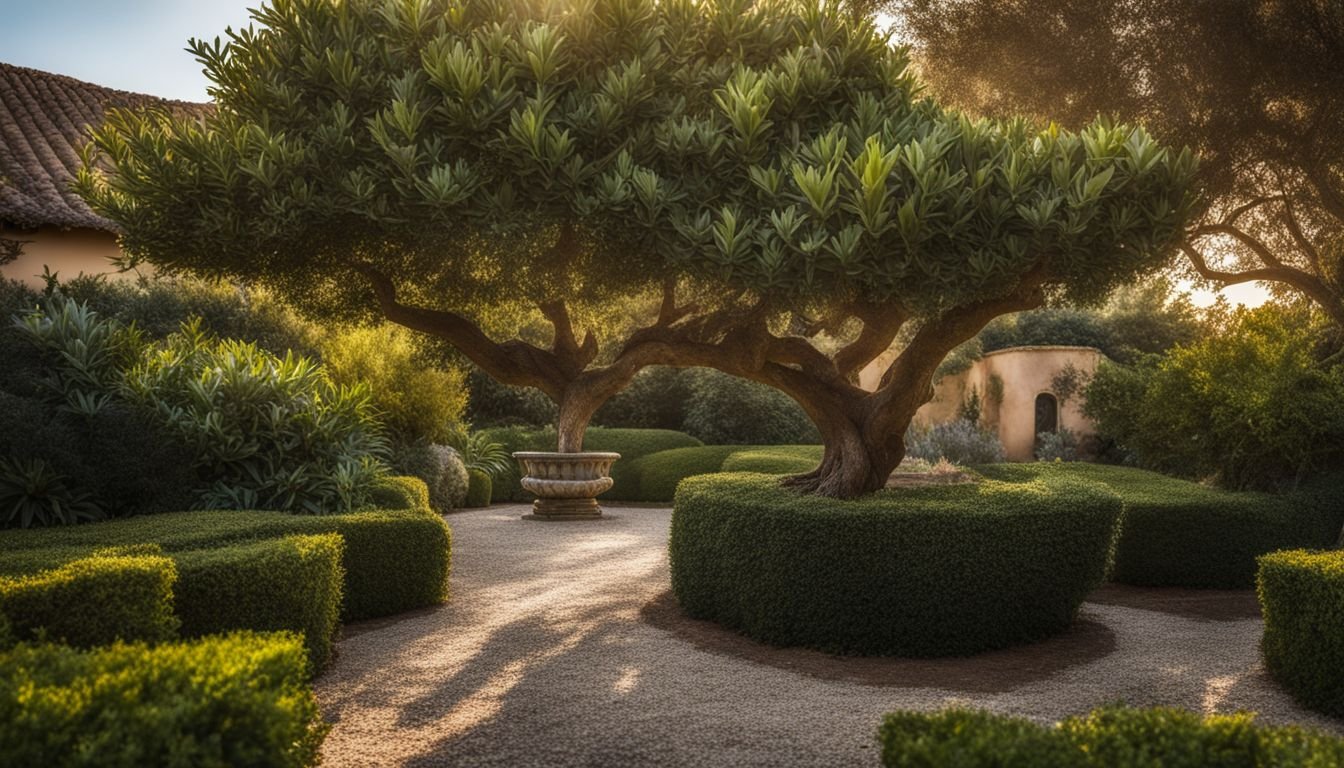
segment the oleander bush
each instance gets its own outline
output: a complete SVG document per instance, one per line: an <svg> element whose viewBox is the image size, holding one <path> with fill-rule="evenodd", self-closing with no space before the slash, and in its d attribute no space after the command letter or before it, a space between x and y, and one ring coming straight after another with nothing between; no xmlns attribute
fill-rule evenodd
<svg viewBox="0 0 1344 768"><path fill-rule="evenodd" d="M374 618L441 603L447 596L451 541L450 530L440 517L423 506L409 509L377 509L339 515L312 516L263 511L199 511L164 514L82 526L0 532L0 546L7 554L0 562L0 573L23 574L52 568L87 555L99 547L156 544L169 556L176 558L180 553L225 547L239 543L297 535L340 533L345 545L341 565L344 575L341 618L346 621ZM414 481L384 488L398 488L404 498L423 492L423 484Z"/></svg>
<svg viewBox="0 0 1344 768"><path fill-rule="evenodd" d="M882 491L852 502L801 496L779 486L775 475L722 474L689 478L680 484L675 498L669 548L674 593L688 616L717 622L761 641L784 646L798 645L851 654L919 656L961 655L1038 640L1068 628L1086 595L1103 581L1122 512L1121 498L1101 485L1054 474L1016 483L988 480L969 484Z"/></svg>
<svg viewBox="0 0 1344 768"><path fill-rule="evenodd" d="M1283 494L1225 491L1139 469L1080 463L1039 464L1004 464L978 468L986 476L1003 480L1022 481L1045 476L1058 475L1103 483L1123 498L1126 511L1117 546L1112 580L1142 586L1178 586L1202 588L1248 588L1254 584L1257 556L1280 549L1332 546L1339 532L1339 503L1330 501L1331 494L1322 492Z"/></svg>
<svg viewBox="0 0 1344 768"><path fill-rule="evenodd" d="M1235 766L1277 768L1344 765L1344 738L1294 726L1262 726L1251 713L1205 716L1180 709L1109 706L1047 726L1021 718L968 709L956 708L931 713L903 711L886 715L878 731L882 762L888 768L1120 768L1205 768L1209 766Z"/></svg>
<svg viewBox="0 0 1344 768"><path fill-rule="evenodd" d="M1270 553L1260 558L1257 587L1264 623L1262 650L1267 669L1296 699L1307 706L1338 717L1344 715L1344 634L1339 630L1344 624L1344 550L1318 552L1295 550Z"/></svg>
<svg viewBox="0 0 1344 768"><path fill-rule="evenodd" d="M159 645L117 644L84 652L56 644L20 645L0 655L0 753L7 764L18 766L99 766L105 768L138 768L151 765L220 768L243 766L294 768L316 765L326 730L308 682L306 655L300 638L291 634L241 634Z"/></svg>
<svg viewBox="0 0 1344 768"><path fill-rule="evenodd" d="M19 641L48 640L80 647L92 647L118 641L160 641L175 637L179 624L174 614L174 584L179 574L172 559L153 554L124 554L108 552L72 560L54 568L23 576L0 576L0 614L6 617L12 639Z"/></svg>
<svg viewBox="0 0 1344 768"><path fill-rule="evenodd" d="M344 541L338 533L294 536L175 554L178 578L173 594L176 613L180 620L182 637L197 637L237 630L272 631L288 630L302 636L312 671L323 669L330 658L341 606L343 577L341 563Z"/></svg>

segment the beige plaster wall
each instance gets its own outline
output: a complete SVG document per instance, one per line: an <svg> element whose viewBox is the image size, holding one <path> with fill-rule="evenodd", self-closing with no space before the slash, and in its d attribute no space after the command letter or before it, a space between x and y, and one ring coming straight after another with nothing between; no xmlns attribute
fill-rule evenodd
<svg viewBox="0 0 1344 768"><path fill-rule="evenodd" d="M981 402L981 425L996 430L1010 461L1030 461L1034 459L1035 437L1035 399L1041 392L1053 392L1053 377L1070 364L1089 377L1102 359L1099 351L1089 347L1050 346L1013 348L989 353L962 373L945 377L934 386L934 397L918 411L915 418L916 423L926 425L945 423L957 419L962 405L973 389L978 392ZM1059 405L1059 426L1071 430L1081 438L1095 434L1095 424L1081 413L1081 396L1075 395ZM860 386L871 391L877 387L881 373L890 362L894 352L885 354L860 372ZM994 375L1003 382L1003 401L995 402L989 395Z"/></svg>
<svg viewBox="0 0 1344 768"><path fill-rule="evenodd" d="M111 260L120 254L115 234L87 229L65 230L55 229L17 230L0 227L0 237L24 241L23 252L17 260L0 267L0 273L5 277L19 280L33 287L41 287L44 264L63 279L73 278L81 274L114 277L125 275L133 277L135 273L119 273Z"/></svg>

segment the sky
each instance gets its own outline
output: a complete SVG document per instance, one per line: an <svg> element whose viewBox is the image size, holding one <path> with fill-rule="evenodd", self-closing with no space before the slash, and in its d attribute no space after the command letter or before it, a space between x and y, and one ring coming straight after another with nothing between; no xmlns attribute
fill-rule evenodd
<svg viewBox="0 0 1344 768"><path fill-rule="evenodd" d="M184 48L191 37L210 39L222 35L227 27L244 27L249 21L248 7L258 5L261 0L0 0L0 61L61 74L113 88L190 101L208 101L207 82L194 58ZM1233 305L1241 303L1254 307L1269 298L1261 284L1251 283L1226 288L1222 292ZM1195 303L1202 306L1214 303L1217 294L1201 290L1192 292Z"/></svg>

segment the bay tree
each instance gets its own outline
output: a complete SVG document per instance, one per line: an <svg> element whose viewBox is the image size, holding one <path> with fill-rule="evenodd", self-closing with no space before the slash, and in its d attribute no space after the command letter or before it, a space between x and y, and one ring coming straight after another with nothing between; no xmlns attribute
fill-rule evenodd
<svg viewBox="0 0 1344 768"><path fill-rule="evenodd" d="M267 285L319 317L379 316L443 340L499 381L538 388L558 403L559 450L578 451L592 413L646 365L705 366L775 387L799 402L824 437L824 461L815 471L786 481L805 491L849 498L881 487L904 454L903 436L943 356L1000 314L1040 306L1050 295L1090 300L1165 263L1192 208L1193 156L1161 147L1140 128L1098 122L1073 133L1020 120L974 122L923 97L904 52L870 21L822 0L522 0L275 0L254 13L253 26L192 47L213 84L214 113L190 120L155 112L115 112L95 134L80 188L96 210L121 225L126 252L163 268ZM859 388L858 372L902 339L877 391Z"/></svg>

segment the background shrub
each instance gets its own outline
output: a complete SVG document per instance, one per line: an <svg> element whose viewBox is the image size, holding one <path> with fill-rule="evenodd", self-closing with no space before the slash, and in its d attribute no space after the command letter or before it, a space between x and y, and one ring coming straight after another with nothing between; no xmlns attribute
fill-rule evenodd
<svg viewBox="0 0 1344 768"><path fill-rule="evenodd" d="M322 670L330 658L341 606L343 577L341 566L344 543L339 534L296 536L175 554L179 577L174 592L175 611L181 622L181 634L188 638L239 630L269 631L288 630L302 636L312 671Z"/></svg>
<svg viewBox="0 0 1344 768"><path fill-rule="evenodd" d="M687 434L668 430L624 429L594 427L587 430L583 449L590 451L610 451L620 453L622 458L613 465L611 475L616 484L601 498L615 500L630 500L638 496L638 481L630 469L639 458L650 454L677 448L701 446L701 442ZM538 430L518 427L509 427L484 430L487 439L501 444L508 453L520 451L556 451L558 439L557 432L552 428ZM509 466L509 472L496 479L493 485L493 500L524 501L532 497L521 488L519 467L515 463Z"/></svg>
<svg viewBox="0 0 1344 768"><path fill-rule="evenodd" d="M1050 474L1023 484L985 480L974 484L883 491L851 502L801 496L780 487L775 476L741 474L690 477L678 486L671 525L670 554L673 590L688 616L715 621L762 641L780 645L806 645L834 652L915 656L960 655L1037 640L1067 628L1086 595L1103 580L1122 509L1121 500L1103 486Z"/></svg>
<svg viewBox="0 0 1344 768"><path fill-rule="evenodd" d="M1020 718L958 708L931 713L901 712L887 714L878 732L883 764L891 768L940 768L953 765L963 768L1073 768L1080 765L1098 768L1203 768L1214 765L1263 767L1334 765L1344 761L1344 738L1293 726L1262 726L1255 723L1253 713L1205 716L1179 709L1111 706L1065 720L1054 728Z"/></svg>
<svg viewBox="0 0 1344 768"><path fill-rule="evenodd" d="M684 374L690 378L690 399L687 403L682 430L707 444L775 444L820 443L819 433L798 404L776 389L707 369L692 369Z"/></svg>
<svg viewBox="0 0 1344 768"><path fill-rule="evenodd" d="M12 638L21 641L41 639L61 642L80 647L103 645L119 640L161 641L175 637L178 624L173 611L173 586L178 574L173 561L162 556L102 554L75 560L32 575L0 578L0 613L7 618Z"/></svg>
<svg viewBox="0 0 1344 768"><path fill-rule="evenodd" d="M908 431L905 439L907 456L935 464L941 457L957 465L987 464L1005 461L1004 449L995 432L963 419L927 427L913 427Z"/></svg>
<svg viewBox="0 0 1344 768"><path fill-rule="evenodd" d="M1330 546L1339 532L1338 511L1330 508L1323 498L1301 494L1277 495L1216 489L1138 469L1079 463L1063 464L1004 464L977 468L987 477L1016 482L1057 475L1103 483L1125 501L1125 517L1117 544L1112 580L1142 586L1178 586L1202 588L1248 588L1255 583L1256 557L1281 548Z"/></svg>
<svg viewBox="0 0 1344 768"><path fill-rule="evenodd" d="M467 496L465 506L469 508L480 508L489 506L491 502L492 490L491 478L487 473L479 469L469 469L468 474L469 479Z"/></svg>
<svg viewBox="0 0 1344 768"><path fill-rule="evenodd" d="M212 338L190 323L126 375L125 386L130 400L155 413L163 424L191 448L194 464L206 485L198 503L205 508L272 509L319 514L347 511L366 502L369 485L382 473L386 445L364 388L339 386L330 380L321 367L302 357L276 358L253 344Z"/></svg>
<svg viewBox="0 0 1344 768"><path fill-rule="evenodd" d="M416 477L424 482L428 495L428 506L437 511L444 512L461 507L465 504L469 480L466 467L459 453L449 446L420 442L393 445L390 463L394 471Z"/></svg>
<svg viewBox="0 0 1344 768"><path fill-rule="evenodd" d="M540 390L528 387L516 387L502 384L478 369L472 367L467 377L469 395L466 416L468 422L478 428L519 427L536 429L555 424L558 411L556 404Z"/></svg>
<svg viewBox="0 0 1344 768"><path fill-rule="evenodd" d="M679 481L690 476L719 472L728 457L742 450L742 446L694 446L655 452L638 458L622 467L621 479L603 498L622 500L657 502L672 502Z"/></svg>
<svg viewBox="0 0 1344 768"><path fill-rule="evenodd" d="M1314 552L1298 550L1271 553L1260 558L1257 589L1265 625L1262 650L1268 671L1302 704L1335 716L1344 716L1344 637L1338 629L1344 622L1344 551Z"/></svg>
<svg viewBox="0 0 1344 768"><path fill-rule="evenodd" d="M185 765L214 768L245 765L296 767L317 765L326 727L308 684L304 648L297 636L243 634L155 646L115 645L85 652L57 645L20 646L0 655L0 753L14 766L98 765L110 768L137 768L148 765Z"/></svg>
<svg viewBox="0 0 1344 768"><path fill-rule="evenodd" d="M822 447L818 445L749 447L734 452L726 458L719 470L723 472L746 472L777 475L798 474L805 473L817 468L822 458Z"/></svg>

